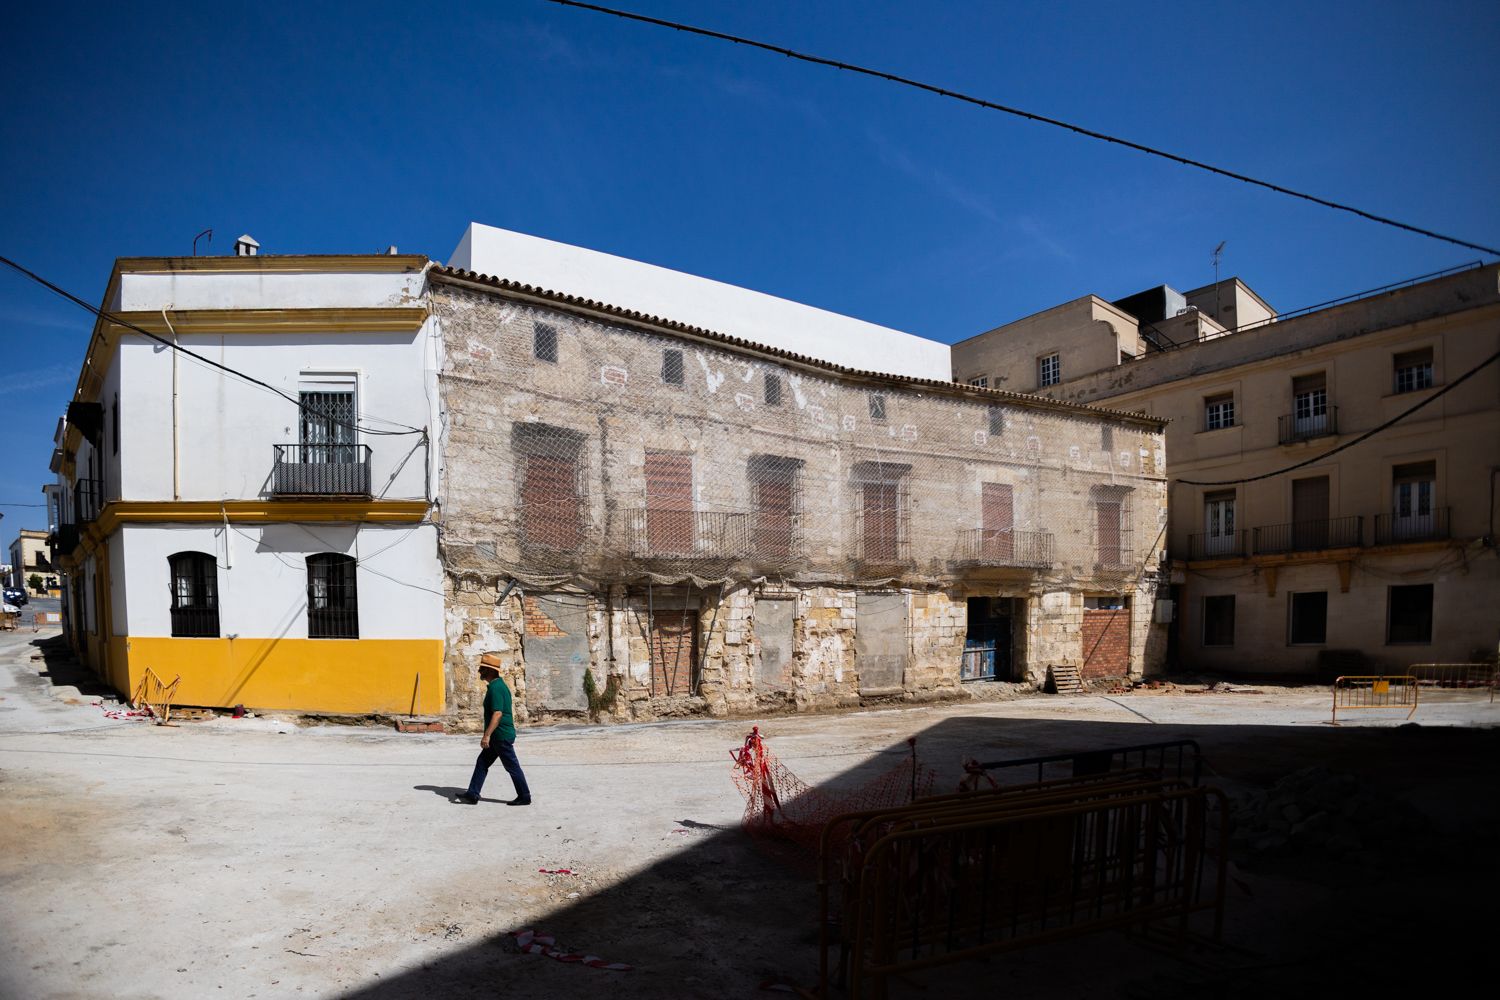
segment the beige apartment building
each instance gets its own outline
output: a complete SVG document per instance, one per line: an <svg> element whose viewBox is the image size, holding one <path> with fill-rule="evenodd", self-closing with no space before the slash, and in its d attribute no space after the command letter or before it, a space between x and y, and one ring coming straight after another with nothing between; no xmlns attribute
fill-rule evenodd
<svg viewBox="0 0 1500 1000"><path fill-rule="evenodd" d="M1474 266L1281 316L1237 277L1183 294L1164 286L1112 302L1090 295L963 341L953 348L954 380L1142 413L1165 419L1170 490L1169 550L1176 619L1170 656L1181 668L1256 674L1347 673L1494 657L1500 637L1500 561L1496 550L1495 497L1500 453L1500 265Z"/></svg>

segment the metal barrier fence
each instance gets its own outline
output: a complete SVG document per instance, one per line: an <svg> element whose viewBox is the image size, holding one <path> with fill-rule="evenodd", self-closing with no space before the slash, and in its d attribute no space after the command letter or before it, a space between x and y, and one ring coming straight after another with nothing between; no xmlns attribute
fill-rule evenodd
<svg viewBox="0 0 1500 1000"><path fill-rule="evenodd" d="M144 707L149 711L158 725L168 725L171 709L171 701L180 682L180 676L175 678L170 684L164 684L149 666L145 671L135 691L132 702L137 708Z"/></svg>
<svg viewBox="0 0 1500 1000"><path fill-rule="evenodd" d="M928 799L899 808L838 817L823 832L819 877L822 912L820 995L828 996L831 983L829 930L830 886L839 885L842 939L836 976L851 997L884 997L887 976L1101 930L1172 918L1182 934L1192 913L1212 909L1214 936L1221 934L1228 846L1227 803L1221 792L1137 770Z"/></svg>
<svg viewBox="0 0 1500 1000"><path fill-rule="evenodd" d="M1418 707L1418 680L1411 675L1384 676L1367 676L1340 676L1333 682L1332 693L1333 702L1331 724L1338 725L1337 712L1356 710L1409 709L1406 718L1410 719Z"/></svg>
<svg viewBox="0 0 1500 1000"><path fill-rule="evenodd" d="M1201 749L1195 740L1185 739L1105 749L1067 752L1049 755L981 763L976 766L986 772L1024 767L1036 766L1035 782L1041 782L1048 776L1046 770L1049 766L1068 764L1073 776L1098 775L1130 768L1151 768L1163 775L1183 779L1190 776L1190 783L1196 786L1201 780L1202 764Z"/></svg>
<svg viewBox="0 0 1500 1000"><path fill-rule="evenodd" d="M1409 665L1408 674L1416 678L1418 687L1432 687L1444 689L1469 689L1488 688L1490 702L1494 703L1497 684L1497 665L1493 663L1427 663Z"/></svg>

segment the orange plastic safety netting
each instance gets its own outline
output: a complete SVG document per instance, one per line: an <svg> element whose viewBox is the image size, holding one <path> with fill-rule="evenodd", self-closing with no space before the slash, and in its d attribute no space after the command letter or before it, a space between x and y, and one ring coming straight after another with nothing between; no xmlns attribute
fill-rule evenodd
<svg viewBox="0 0 1500 1000"><path fill-rule="evenodd" d="M733 779L747 801L742 825L752 835L786 840L816 854L823 827L835 816L856 811L894 807L930 795L936 775L933 770L921 766L916 755L915 738L907 740L911 755L886 771L851 788L834 791L809 786L790 771L767 748L756 726L740 748L730 751L734 762Z"/></svg>

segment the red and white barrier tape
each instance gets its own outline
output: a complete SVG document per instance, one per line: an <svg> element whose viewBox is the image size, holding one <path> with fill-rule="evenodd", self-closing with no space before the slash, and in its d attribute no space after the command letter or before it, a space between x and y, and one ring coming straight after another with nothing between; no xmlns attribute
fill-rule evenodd
<svg viewBox="0 0 1500 1000"><path fill-rule="evenodd" d="M539 934L532 929L518 932L509 932L516 940L518 947L523 953L540 954L567 964L579 964L608 971L632 971L634 967L624 963L608 963L597 956L568 952L556 946L556 939L549 935Z"/></svg>

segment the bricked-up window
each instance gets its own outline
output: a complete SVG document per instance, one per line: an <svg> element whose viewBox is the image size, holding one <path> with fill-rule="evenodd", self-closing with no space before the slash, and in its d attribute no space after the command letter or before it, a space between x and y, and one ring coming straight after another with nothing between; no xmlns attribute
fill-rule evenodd
<svg viewBox="0 0 1500 1000"><path fill-rule="evenodd" d="M335 553L321 553L307 556L308 638L332 638L359 639L358 609L356 579L356 562L352 557Z"/></svg>
<svg viewBox="0 0 1500 1000"><path fill-rule="evenodd" d="M871 421L883 421L887 420L886 398L883 394L870 394L868 398L868 410Z"/></svg>
<svg viewBox="0 0 1500 1000"><path fill-rule="evenodd" d="M988 407L988 432L989 436L994 437L1000 435L1004 432L1005 424L1004 410L1000 407Z"/></svg>
<svg viewBox="0 0 1500 1000"><path fill-rule="evenodd" d="M536 322L533 329L533 353L535 358L542 361L555 363L558 359L558 336L556 327L551 324Z"/></svg>
<svg viewBox="0 0 1500 1000"><path fill-rule="evenodd" d="M1060 354L1054 353L1038 358L1038 382L1040 387L1046 387L1058 384L1061 380L1060 369Z"/></svg>
<svg viewBox="0 0 1500 1000"><path fill-rule="evenodd" d="M584 518L583 459L585 436L577 432L544 424L516 424L512 433L518 479L522 543L525 548L574 550L583 540Z"/></svg>
<svg viewBox="0 0 1500 1000"><path fill-rule="evenodd" d="M1434 586L1431 584L1388 586L1388 603L1387 644L1430 644L1432 640Z"/></svg>
<svg viewBox="0 0 1500 1000"><path fill-rule="evenodd" d="M1204 401L1205 409L1205 430L1215 430L1235 426L1235 409L1233 393L1226 393L1206 397Z"/></svg>
<svg viewBox="0 0 1500 1000"><path fill-rule="evenodd" d="M747 470L751 493L753 553L758 556L790 556L796 544L801 504L801 460L771 455L754 455L749 461Z"/></svg>
<svg viewBox="0 0 1500 1000"><path fill-rule="evenodd" d="M214 556L199 552L179 552L168 557L171 580L171 634L175 637L219 637L219 618L217 602L217 565Z"/></svg>
<svg viewBox="0 0 1500 1000"><path fill-rule="evenodd" d="M662 368L662 382L667 384L680 386L684 384L684 369L683 352L678 349L667 349L663 351Z"/></svg>
<svg viewBox="0 0 1500 1000"><path fill-rule="evenodd" d="M1090 500L1093 515L1091 522L1097 566L1117 568L1126 566L1132 559L1133 545L1128 487L1108 486L1091 487Z"/></svg>
<svg viewBox="0 0 1500 1000"><path fill-rule="evenodd" d="M764 377L763 388L763 400L766 406L780 406L782 401L782 386L780 374L767 372Z"/></svg>
<svg viewBox="0 0 1500 1000"><path fill-rule="evenodd" d="M1204 646L1232 646L1234 642L1235 618L1235 595L1216 595L1203 597L1203 637L1202 642Z"/></svg>
<svg viewBox="0 0 1500 1000"><path fill-rule="evenodd" d="M1291 645L1326 643L1327 607L1327 592L1322 592L1289 593L1288 641Z"/></svg>
<svg viewBox="0 0 1500 1000"><path fill-rule="evenodd" d="M1129 598L1122 596L1086 596L1082 625L1082 662L1079 673L1086 678L1118 677L1128 675L1130 662L1130 629L1131 615Z"/></svg>
<svg viewBox="0 0 1500 1000"><path fill-rule="evenodd" d="M1433 381L1433 352L1431 346L1418 350L1396 354L1393 360L1395 393L1404 393L1432 387Z"/></svg>

